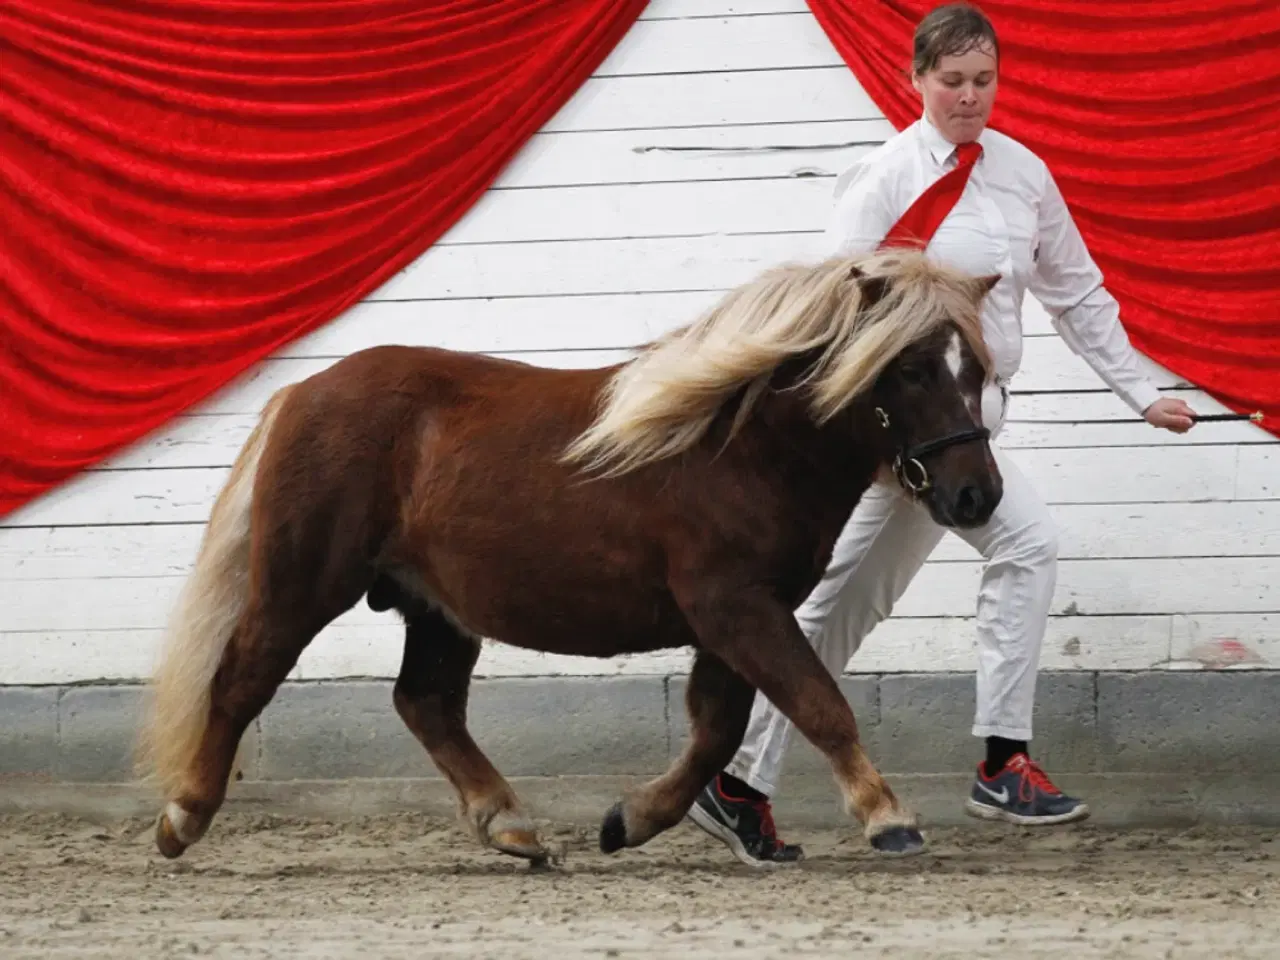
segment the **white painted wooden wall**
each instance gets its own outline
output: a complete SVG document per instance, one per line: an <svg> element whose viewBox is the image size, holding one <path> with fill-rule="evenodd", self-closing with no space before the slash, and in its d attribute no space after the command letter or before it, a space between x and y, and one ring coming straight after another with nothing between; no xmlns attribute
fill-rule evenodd
<svg viewBox="0 0 1280 960"><path fill-rule="evenodd" d="M607 61L521 154L479 204L428 253L347 314L272 358L195 413L0 523L0 683L48 683L145 677L170 602L191 562L214 493L269 393L365 346L397 341L497 353L551 365L580 366L612 361L629 347L691 318L723 289L782 259L818 253L834 175L856 157L892 132L800 0L656 0ZM1246 424L1204 425L1182 439L1142 425L1052 427L1012 424L1002 438L1046 497L1064 529L1059 585L1042 664L1049 669L1129 669L1199 667L1187 651L1214 637L1238 638L1270 664L1280 656L1280 452L1269 436ZM888 621L869 639L851 671L971 670L978 562L967 546L949 536ZM1055 334L1033 302L1026 311L1027 344L1011 417L1021 419L1131 415ZM295 671L299 677L394 676L401 636L393 614L372 614L362 602L316 639ZM610 661L545 657L491 645L479 671L488 674L660 672L685 668L684 653ZM1206 411L1222 408L1152 364L1157 382Z"/></svg>

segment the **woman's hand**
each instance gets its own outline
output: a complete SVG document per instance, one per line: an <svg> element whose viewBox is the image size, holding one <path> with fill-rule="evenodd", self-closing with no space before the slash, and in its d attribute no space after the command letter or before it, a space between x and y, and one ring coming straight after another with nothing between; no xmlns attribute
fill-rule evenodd
<svg viewBox="0 0 1280 960"><path fill-rule="evenodd" d="M1166 397L1155 401L1143 412L1144 419L1154 426L1166 429L1179 434L1187 432L1194 424L1195 412L1184 400Z"/></svg>

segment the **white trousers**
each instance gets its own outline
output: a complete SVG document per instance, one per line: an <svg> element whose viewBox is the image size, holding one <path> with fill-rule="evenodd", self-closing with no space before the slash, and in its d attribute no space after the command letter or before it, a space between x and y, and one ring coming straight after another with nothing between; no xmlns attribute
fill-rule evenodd
<svg viewBox="0 0 1280 960"><path fill-rule="evenodd" d="M989 521L982 528L954 531L986 559L976 609L977 642L976 711L972 734L1030 741L1037 666L1056 580L1058 533L1046 506L1011 459L993 443L992 449L1003 478L1003 498ZM825 575L796 612L798 624L829 671L838 678L868 633L886 617L945 533L923 506L913 503L896 484L876 482L863 497L837 541ZM727 771L763 793L774 795L794 726L762 695L757 693L746 736ZM1004 404L997 399L993 416L988 397L984 396L984 422L998 430L1004 419Z"/></svg>

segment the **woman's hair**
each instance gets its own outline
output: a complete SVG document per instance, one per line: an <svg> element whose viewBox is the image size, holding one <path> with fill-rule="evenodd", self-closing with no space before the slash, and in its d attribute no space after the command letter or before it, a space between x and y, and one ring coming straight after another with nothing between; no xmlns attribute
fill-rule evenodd
<svg viewBox="0 0 1280 960"><path fill-rule="evenodd" d="M936 7L920 21L914 33L912 67L913 74L922 75L935 68L942 57L960 55L989 44L998 59L999 49L996 33L989 19L974 5L964 2L955 2Z"/></svg>

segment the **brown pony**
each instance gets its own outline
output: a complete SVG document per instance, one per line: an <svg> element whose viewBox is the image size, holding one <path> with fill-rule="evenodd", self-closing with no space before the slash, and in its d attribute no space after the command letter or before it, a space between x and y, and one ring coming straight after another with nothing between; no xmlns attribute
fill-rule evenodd
<svg viewBox="0 0 1280 960"><path fill-rule="evenodd" d="M686 692L692 738L667 773L629 792L604 817L599 844L607 852L643 843L681 820L697 794L741 744L755 692L760 689L830 761L848 808L880 851L911 854L924 847L914 816L902 806L862 750L851 708L793 620L793 611L816 583L855 504L877 474L896 478L946 526L985 523L1003 489L977 413L988 364L977 309L996 278L973 279L929 263L917 253L897 251L772 269L729 293L695 323L649 345L628 363L607 369L556 370L439 349L383 346L365 350L275 394L242 450L214 506L194 568L177 606L154 682L141 759L166 792L155 840L164 856L176 857L204 834L222 803L242 734L270 700L314 635L366 595L374 609L397 608L406 623L403 663L392 695L396 710L458 792L461 817L483 844L538 861L546 853L512 789L472 740L465 719L469 683L483 636L539 651L603 657L691 645L696 653Z"/></svg>

